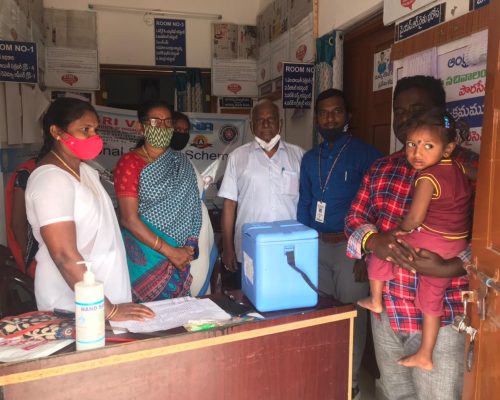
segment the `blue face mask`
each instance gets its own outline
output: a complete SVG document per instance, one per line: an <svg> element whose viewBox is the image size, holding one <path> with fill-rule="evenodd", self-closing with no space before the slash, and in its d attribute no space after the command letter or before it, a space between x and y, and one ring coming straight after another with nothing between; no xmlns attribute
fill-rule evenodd
<svg viewBox="0 0 500 400"><path fill-rule="evenodd" d="M348 122L346 122L343 127L329 128L320 128L318 125L317 129L319 133L322 137L324 141L331 143L335 142L338 139L344 134L347 132L348 128Z"/></svg>

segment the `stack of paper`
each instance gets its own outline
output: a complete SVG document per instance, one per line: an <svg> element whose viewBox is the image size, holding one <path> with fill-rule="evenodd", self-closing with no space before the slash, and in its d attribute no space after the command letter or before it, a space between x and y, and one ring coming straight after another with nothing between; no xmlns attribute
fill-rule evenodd
<svg viewBox="0 0 500 400"><path fill-rule="evenodd" d="M109 321L115 333L123 333L124 331L139 333L153 332L166 330L185 325L189 322L202 320L205 321L225 321L231 319L231 315L227 313L221 308L209 299L199 299L191 297L178 298L146 303L143 304L152 309L156 314L155 318L143 321Z"/></svg>

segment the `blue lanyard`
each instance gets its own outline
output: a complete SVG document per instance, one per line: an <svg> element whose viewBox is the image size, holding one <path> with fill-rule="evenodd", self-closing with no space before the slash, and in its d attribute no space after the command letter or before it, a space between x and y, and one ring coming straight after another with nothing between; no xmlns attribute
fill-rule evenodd
<svg viewBox="0 0 500 400"><path fill-rule="evenodd" d="M331 166L327 176L326 179L324 186L322 185L321 172L321 158L322 148L320 145L318 160L318 167L319 183L321 191L321 201L323 201L324 195L325 192L333 171L339 159L339 158L343 152L352 140L352 136L349 137L349 138L340 150L333 162L332 166Z"/></svg>

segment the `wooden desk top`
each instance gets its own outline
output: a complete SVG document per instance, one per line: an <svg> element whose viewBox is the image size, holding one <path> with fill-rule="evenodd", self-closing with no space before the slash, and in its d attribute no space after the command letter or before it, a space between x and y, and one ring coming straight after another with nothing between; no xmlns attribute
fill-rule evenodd
<svg viewBox="0 0 500 400"><path fill-rule="evenodd" d="M182 328L161 333L165 336L146 338L127 343L113 345L100 349L81 352L72 351L39 359L0 365L0 386L24 383L50 378L93 371L97 372L102 371L109 372L110 366L115 370L120 370L119 366L130 363L159 360L166 356L174 355L178 358L183 354L192 350L201 350L247 340L261 338L286 332L305 329L338 321L347 321L357 316L353 305L335 305L330 301L322 300L316 308L308 309L280 311L271 313L265 313L266 319L247 322L237 325L196 332L187 332Z"/></svg>

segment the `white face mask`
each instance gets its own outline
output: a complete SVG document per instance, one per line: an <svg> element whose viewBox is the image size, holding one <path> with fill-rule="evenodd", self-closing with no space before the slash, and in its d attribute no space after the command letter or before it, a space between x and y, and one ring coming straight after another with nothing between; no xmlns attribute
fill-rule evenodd
<svg viewBox="0 0 500 400"><path fill-rule="evenodd" d="M272 138L269 142L265 142L265 141L256 136L255 137L256 142L258 143L261 148L267 152L270 152L279 141L281 138L280 134L278 134Z"/></svg>

